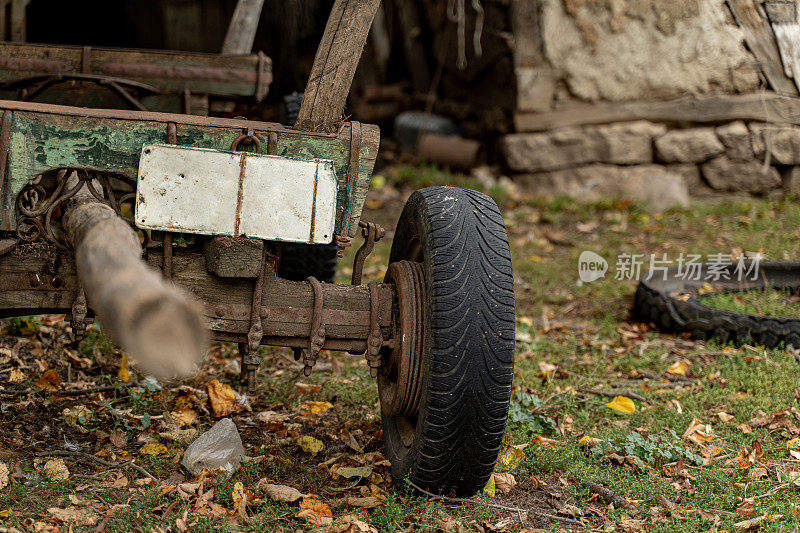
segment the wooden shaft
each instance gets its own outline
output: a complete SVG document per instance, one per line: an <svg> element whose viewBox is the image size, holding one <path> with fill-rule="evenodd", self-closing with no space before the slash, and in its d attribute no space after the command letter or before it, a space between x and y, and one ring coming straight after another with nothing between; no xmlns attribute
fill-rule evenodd
<svg viewBox="0 0 800 533"><path fill-rule="evenodd" d="M157 272L147 267L141 259L141 247L137 236L127 223L108 206L98 201L84 187L69 203L64 215L64 228L74 248L78 273L89 304L99 318L106 333L147 371L164 378L187 374L208 348L208 337L201 314L202 307L185 292L165 282Z"/></svg>
<svg viewBox="0 0 800 533"><path fill-rule="evenodd" d="M251 53L258 25L260 18L264 0L239 0L228 28L223 44L221 54L224 55L239 55Z"/></svg>
<svg viewBox="0 0 800 533"><path fill-rule="evenodd" d="M335 131L341 121L345 104L359 60L369 34L369 30L381 0L336 0L328 20L324 33L317 51L298 117L294 127L304 131L327 132Z"/></svg>

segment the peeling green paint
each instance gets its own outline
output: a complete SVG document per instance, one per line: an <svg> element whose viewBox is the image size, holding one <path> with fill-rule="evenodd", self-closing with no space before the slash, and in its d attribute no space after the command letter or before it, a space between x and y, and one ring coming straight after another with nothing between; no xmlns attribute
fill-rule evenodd
<svg viewBox="0 0 800 533"><path fill-rule="evenodd" d="M166 123L160 122L74 116L14 110L7 169L7 183L2 200L3 207L15 206L15 199L26 183L39 174L58 168L82 168L119 174L133 180L137 177L139 157L143 144L166 143ZM321 158L333 161L339 184L337 198L337 232L342 225L342 216L347 206L346 190L350 153L350 125L345 125L337 136L318 136L282 130L278 135L277 155L305 159ZM242 133L240 129L211 126L182 125L177 124L177 145L229 150L234 139ZM355 236L378 149L362 138L358 175L352 201L350 231L351 237ZM0 219L0 228L13 229L16 225L16 210L10 209L11 217L7 220ZM267 146L267 133L255 131L263 146ZM375 128L365 124L363 128Z"/></svg>

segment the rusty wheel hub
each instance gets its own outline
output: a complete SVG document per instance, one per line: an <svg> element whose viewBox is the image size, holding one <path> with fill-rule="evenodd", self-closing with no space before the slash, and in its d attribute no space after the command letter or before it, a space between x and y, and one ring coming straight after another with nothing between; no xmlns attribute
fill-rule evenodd
<svg viewBox="0 0 800 533"><path fill-rule="evenodd" d="M403 260L390 264L385 277L385 282L393 284L397 290L396 306L394 310L395 346L391 351L384 355L382 370L378 377L380 401L383 415L389 417L412 417L418 414L422 389L422 366L425 332L426 294L424 273L422 263Z"/></svg>

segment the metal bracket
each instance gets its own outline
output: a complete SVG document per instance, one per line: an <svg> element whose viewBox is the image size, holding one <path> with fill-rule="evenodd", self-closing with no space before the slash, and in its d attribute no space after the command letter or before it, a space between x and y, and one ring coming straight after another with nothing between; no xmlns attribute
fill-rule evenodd
<svg viewBox="0 0 800 533"><path fill-rule="evenodd" d="M370 373L372 378L376 378L381 364L381 359L380 350L383 343L383 339L379 324L378 315L379 303L377 282L370 282L368 285L370 296L370 328L369 335L367 339L367 347L364 355L370 368Z"/></svg>
<svg viewBox="0 0 800 533"><path fill-rule="evenodd" d="M266 310L262 309L263 289L269 253L266 245L263 245L259 274L254 283L250 319L250 327L247 337L247 344L239 343L239 350L241 361L241 371L247 382L247 390L251 393L255 391L255 373L260 364L259 348L263 337L262 319L266 318Z"/></svg>
<svg viewBox="0 0 800 533"><path fill-rule="evenodd" d="M83 288L79 285L75 299L71 307L71 315L69 320L76 342L80 342L85 334L86 330L86 318L88 310L88 306Z"/></svg>
<svg viewBox="0 0 800 533"><path fill-rule="evenodd" d="M359 226L362 230L362 235L365 240L364 244L360 247L355 256L351 280L351 285L360 285L362 280L363 268L366 259L372 251L376 242L380 241L385 235L385 231L379 224L372 222L366 222L360 221Z"/></svg>
<svg viewBox="0 0 800 533"><path fill-rule="evenodd" d="M312 287L314 298L311 323L309 335L309 348L303 349L302 354L303 361L305 366L303 372L305 376L309 376L316 363L317 357L325 342L326 329L322 322L323 298L323 292L321 284L315 277L309 277L305 279Z"/></svg>

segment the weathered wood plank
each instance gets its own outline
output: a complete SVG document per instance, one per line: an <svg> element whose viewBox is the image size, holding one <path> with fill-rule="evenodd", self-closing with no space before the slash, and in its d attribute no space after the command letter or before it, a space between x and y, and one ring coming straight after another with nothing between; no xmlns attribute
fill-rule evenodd
<svg viewBox="0 0 800 533"><path fill-rule="evenodd" d="M778 45L786 76L793 79L796 86L800 87L800 25L797 19L797 5L795 1L790 2L780 1L768 1L764 5Z"/></svg>
<svg viewBox="0 0 800 533"><path fill-rule="evenodd" d="M102 48L91 48L88 54L88 63L84 65L84 47L61 45L50 45L0 42L0 82L8 83L36 76L84 73L110 76L128 79L153 86L162 91L173 91L182 92L186 87L196 92L225 96L251 96L257 99L263 98L272 79L271 59L253 54L230 56L185 52L175 52Z"/></svg>
<svg viewBox="0 0 800 533"><path fill-rule="evenodd" d="M341 122L344 107L361 54L366 43L370 27L377 10L380 0L336 0L330 15L314 61L295 128L307 131L335 131Z"/></svg>
<svg viewBox="0 0 800 533"><path fill-rule="evenodd" d="M13 230L17 224L13 201L27 182L38 174L57 168L85 168L119 174L131 180L136 179L141 148L144 144L166 143L166 124L176 123L178 145L229 150L233 140L247 128L251 128L266 147L270 131L277 134L277 155L296 158L332 160L339 184L337 195L337 232L342 226L348 200L346 191L350 162L351 125L346 123L334 134L305 133L270 123L242 120L128 111L87 109L0 100L0 109L14 109L5 197L0 199L0 217L5 207L11 210L11 218L0 221L0 229ZM355 237L379 145L379 131L378 126L363 124L356 182L350 212L350 236Z"/></svg>
<svg viewBox="0 0 800 533"><path fill-rule="evenodd" d="M639 102L609 103L574 106L553 111L540 113L515 113L515 125L518 132L542 131L560 127L588 125L637 120L672 123L714 123L741 120L761 121L788 124L800 124L800 99L770 93L735 95L716 95L697 97L689 97L659 102Z"/></svg>
<svg viewBox="0 0 800 533"><path fill-rule="evenodd" d="M247 54L251 52L263 6L265 0L239 0L237 4L227 30L221 52L224 55Z"/></svg>
<svg viewBox="0 0 800 533"><path fill-rule="evenodd" d="M773 33L767 20L759 12L755 0L727 0L728 5L737 23L744 33L745 41L758 62L762 71L773 90L780 94L791 96L798 96L798 91L793 81L785 75L782 65L779 51Z"/></svg>

